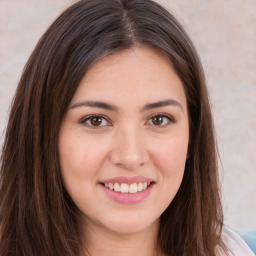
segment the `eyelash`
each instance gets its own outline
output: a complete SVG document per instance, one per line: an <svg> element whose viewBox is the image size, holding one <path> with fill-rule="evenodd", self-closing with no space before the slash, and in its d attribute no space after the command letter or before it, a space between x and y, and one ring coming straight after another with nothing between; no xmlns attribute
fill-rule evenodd
<svg viewBox="0 0 256 256"><path fill-rule="evenodd" d="M85 117L80 120L80 123L90 128L94 129L98 129L103 126L112 126L112 125L108 118L103 115L93 114L95 115L90 115ZM152 119L156 117L160 117L168 119L167 123L163 125L161 124L157 125L152 123L153 124L149 124L156 127L165 127L171 124L171 123L175 123L175 121L173 117L168 114L164 113L159 113L151 115L148 119L147 118L146 125L151 119L151 123L152 121ZM97 126L98 125L94 125L87 123L90 122L91 122L93 118L99 118L106 121L109 124L105 125L101 125L101 124Z"/></svg>
<svg viewBox="0 0 256 256"><path fill-rule="evenodd" d="M93 114L95 115L90 115L85 117L80 120L80 123L90 128L95 129L100 129L98 128L102 127L102 125L97 126L91 125L93 124L88 124L88 123L91 119L91 122L93 118L101 118L101 119L106 121L109 124L103 126L113 126L111 124L111 123L108 118L103 115Z"/></svg>
<svg viewBox="0 0 256 256"><path fill-rule="evenodd" d="M158 114L154 114L150 116L146 123L147 123L155 117L160 117L168 119L167 123L163 125L160 125L150 124L156 127L165 127L173 123L175 123L175 119L170 115L165 113L156 113Z"/></svg>

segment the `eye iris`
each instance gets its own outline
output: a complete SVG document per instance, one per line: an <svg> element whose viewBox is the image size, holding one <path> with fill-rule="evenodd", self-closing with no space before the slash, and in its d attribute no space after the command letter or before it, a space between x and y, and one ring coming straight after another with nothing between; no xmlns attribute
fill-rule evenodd
<svg viewBox="0 0 256 256"><path fill-rule="evenodd" d="M161 116L156 116L152 118L152 121L154 125L161 125L163 122L163 117Z"/></svg>
<svg viewBox="0 0 256 256"><path fill-rule="evenodd" d="M93 119L92 117L90 121L93 126L100 126L102 123L102 118L100 117L93 117Z"/></svg>

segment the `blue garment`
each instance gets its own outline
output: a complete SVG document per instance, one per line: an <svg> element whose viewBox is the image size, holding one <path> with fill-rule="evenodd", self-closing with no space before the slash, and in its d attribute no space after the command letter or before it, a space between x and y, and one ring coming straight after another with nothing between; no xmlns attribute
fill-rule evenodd
<svg viewBox="0 0 256 256"><path fill-rule="evenodd" d="M243 239L255 254L256 254L256 230L252 230L250 231L242 232L238 232L238 233Z"/></svg>

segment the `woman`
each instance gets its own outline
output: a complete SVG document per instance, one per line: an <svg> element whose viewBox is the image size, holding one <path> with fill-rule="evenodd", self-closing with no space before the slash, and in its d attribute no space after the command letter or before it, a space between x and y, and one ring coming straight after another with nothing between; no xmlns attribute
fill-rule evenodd
<svg viewBox="0 0 256 256"><path fill-rule="evenodd" d="M56 20L39 41L24 70L12 106L3 149L1 170L0 255L58 255L62 256L93 255L173 255L230 255L232 251L238 255L251 255L249 249L239 240L235 242L234 234L222 233L223 220L219 192L215 144L212 120L202 67L193 45L186 33L173 16L155 2L146 0L83 0L73 5Z"/></svg>

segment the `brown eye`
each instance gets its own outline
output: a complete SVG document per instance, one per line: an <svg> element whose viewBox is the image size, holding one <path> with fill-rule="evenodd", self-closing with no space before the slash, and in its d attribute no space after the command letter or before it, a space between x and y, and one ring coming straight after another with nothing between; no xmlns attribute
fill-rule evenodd
<svg viewBox="0 0 256 256"><path fill-rule="evenodd" d="M103 120L102 119L101 117L92 117L92 118L88 120L92 126L100 126L101 125Z"/></svg>
<svg viewBox="0 0 256 256"><path fill-rule="evenodd" d="M152 123L155 125L161 125L163 123L164 119L164 117L159 115L158 116L154 116L152 119Z"/></svg>
<svg viewBox="0 0 256 256"><path fill-rule="evenodd" d="M111 125L107 120L106 118L100 115L92 115L94 116L89 116L81 120L81 124L83 124L85 126L92 128L99 128L105 126L109 126Z"/></svg>
<svg viewBox="0 0 256 256"><path fill-rule="evenodd" d="M147 122L147 124L155 126L163 127L167 126L172 123L174 123L174 122L173 118L166 114L156 114L158 115L151 116L151 117Z"/></svg>

